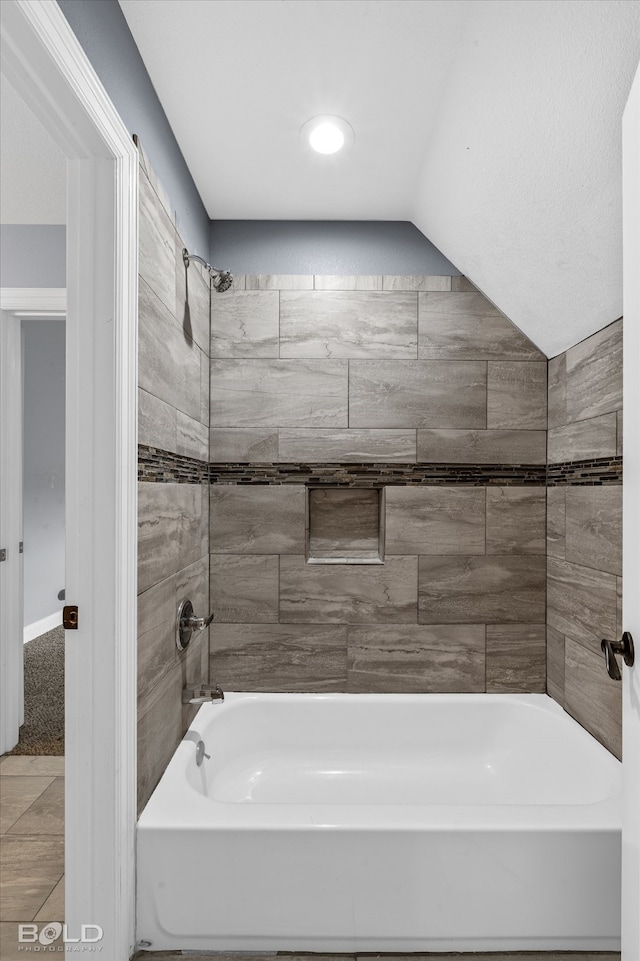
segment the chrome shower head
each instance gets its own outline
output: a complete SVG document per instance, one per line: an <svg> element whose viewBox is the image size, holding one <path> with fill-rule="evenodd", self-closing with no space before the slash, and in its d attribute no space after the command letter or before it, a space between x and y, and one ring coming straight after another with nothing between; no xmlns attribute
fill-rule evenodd
<svg viewBox="0 0 640 961"><path fill-rule="evenodd" d="M191 261L196 261L202 264L209 273L216 292L223 292L228 290L231 286L233 282L233 275L227 270L219 270L213 267L201 257L197 255L190 254L186 248L183 248L182 254L185 267L188 268Z"/></svg>
<svg viewBox="0 0 640 961"><path fill-rule="evenodd" d="M233 280L233 275L228 270L218 271L212 270L212 283L217 292L225 292L232 286Z"/></svg>

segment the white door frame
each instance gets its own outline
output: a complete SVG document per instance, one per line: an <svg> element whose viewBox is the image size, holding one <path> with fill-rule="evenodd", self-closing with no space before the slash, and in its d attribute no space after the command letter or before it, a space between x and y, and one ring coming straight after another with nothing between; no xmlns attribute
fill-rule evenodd
<svg viewBox="0 0 640 961"><path fill-rule="evenodd" d="M640 580L640 429L637 421L640 408L640 381L638 377L640 358L640 278L638 267L640 260L640 70L639 66L623 116L623 261L624 273L623 296L624 311L623 430L624 470L623 503L623 629L631 632L635 643L635 665L623 670L623 814L622 839L622 961L636 961L640 956L640 598L637 593Z"/></svg>
<svg viewBox="0 0 640 961"><path fill-rule="evenodd" d="M55 319L66 316L66 288L0 288L0 409L2 413L0 423L0 545L7 550L7 558L0 568L0 708L0 754L7 752L17 744L24 713L23 654L23 556L19 551L19 544L22 540L22 501L23 425L22 392L23 388L21 318Z"/></svg>
<svg viewBox="0 0 640 961"><path fill-rule="evenodd" d="M2 348L0 352L0 387L2 416L0 426L0 543L8 552L6 566L0 567L0 657L2 668L0 679L0 755L10 750L18 743L20 726L24 721L23 644L25 639L23 609L24 559L17 546L23 539L23 480L22 476L23 454L23 386L21 320L34 318L45 320L66 318L66 288L0 288L0 299ZM48 630L61 623L59 614L48 619L51 623L40 631Z"/></svg>
<svg viewBox="0 0 640 961"><path fill-rule="evenodd" d="M4 288L0 289L0 309L17 314L18 317L35 317L39 319L62 318L66 317L67 301L66 288Z"/></svg>
<svg viewBox="0 0 640 961"><path fill-rule="evenodd" d="M0 297L0 488L0 547L6 550L6 560L0 563L0 754L10 750L18 743L20 725L23 720L23 614L22 557L19 553L19 544L22 540L22 359L21 322L14 314L4 311L4 298Z"/></svg>
<svg viewBox="0 0 640 961"><path fill-rule="evenodd" d="M69 937L80 938L82 923L103 928L100 956L111 961L127 961L134 949L134 847L136 808L136 557L137 149L57 4L48 0L2 0L2 69L68 158L67 283L66 603L79 605L79 628L66 634L66 864L65 911ZM96 944L68 944L71 956L87 961L96 957Z"/></svg>

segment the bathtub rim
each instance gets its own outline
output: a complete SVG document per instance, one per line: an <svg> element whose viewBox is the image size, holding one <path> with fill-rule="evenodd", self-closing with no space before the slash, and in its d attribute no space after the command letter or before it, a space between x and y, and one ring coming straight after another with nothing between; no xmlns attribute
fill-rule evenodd
<svg viewBox="0 0 640 961"><path fill-rule="evenodd" d="M509 703L555 715L564 724L575 726L591 743L595 755L610 767L616 766L620 786L622 764L555 701L546 694L415 694L239 692L225 692L225 705L203 704L177 748L138 821L138 831L165 829L190 831L217 830L247 831L263 829L295 830L396 831L434 830L443 831L578 831L619 832L621 828L621 791L595 802L555 804L382 804L350 805L311 803L240 804L206 797L189 783L186 769L194 763L194 742L218 710L260 700L317 701L387 701L405 703L409 700L440 702L463 699L467 702L489 703Z"/></svg>

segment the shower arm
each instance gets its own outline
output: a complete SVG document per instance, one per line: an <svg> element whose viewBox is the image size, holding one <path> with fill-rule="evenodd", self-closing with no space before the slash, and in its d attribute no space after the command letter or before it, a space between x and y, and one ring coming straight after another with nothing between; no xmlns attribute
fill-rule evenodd
<svg viewBox="0 0 640 961"><path fill-rule="evenodd" d="M191 261L198 261L209 273L214 287L219 293L228 290L231 285L233 280L233 276L229 270L220 270L215 268L198 255L193 254L189 254L187 248L183 248L182 255L185 268L189 267Z"/></svg>

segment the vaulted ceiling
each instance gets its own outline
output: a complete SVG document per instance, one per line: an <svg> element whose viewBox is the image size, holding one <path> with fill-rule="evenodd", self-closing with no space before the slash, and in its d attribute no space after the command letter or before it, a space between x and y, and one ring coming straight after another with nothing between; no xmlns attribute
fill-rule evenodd
<svg viewBox="0 0 640 961"><path fill-rule="evenodd" d="M212 219L409 219L548 355L556 354L621 315L621 116L640 55L640 4L635 0L245 0L119 0L122 9L209 214ZM312 156L299 141L300 126L310 117L329 112L346 118L355 130L355 143L344 155Z"/></svg>
<svg viewBox="0 0 640 961"><path fill-rule="evenodd" d="M622 313L621 160L621 117L640 54L640 0L118 0L211 219L410 220L550 357L616 319ZM298 133L307 118L326 112L342 115L355 127L355 142L345 154L322 158L305 150ZM4 86L3 131L10 120L13 146L36 134L23 125L12 90ZM45 148L29 142L21 154L37 163ZM62 222L54 203L47 215L34 214L38 222ZM36 205L40 212L61 193L54 188ZM11 220L29 221L18 210Z"/></svg>

